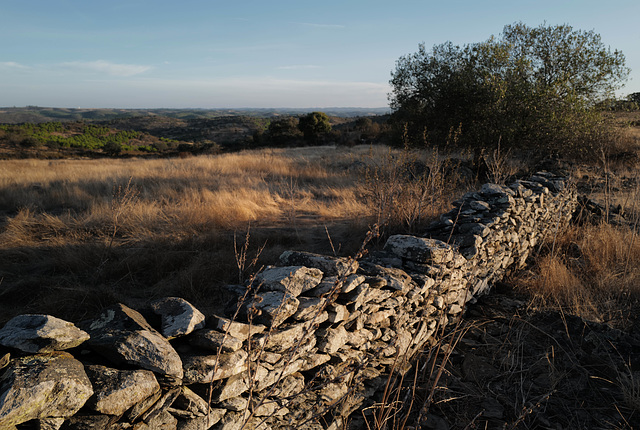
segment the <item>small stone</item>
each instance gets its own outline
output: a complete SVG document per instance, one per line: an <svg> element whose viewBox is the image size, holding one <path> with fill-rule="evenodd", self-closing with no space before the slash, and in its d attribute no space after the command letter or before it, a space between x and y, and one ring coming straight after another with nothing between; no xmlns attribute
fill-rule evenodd
<svg viewBox="0 0 640 430"><path fill-rule="evenodd" d="M134 422L152 407L162 396L162 392L163 391L159 390L153 394L142 401L133 406L126 416L129 422Z"/></svg>
<svg viewBox="0 0 640 430"><path fill-rule="evenodd" d="M208 410L210 409L206 401L199 396L186 386L182 386L180 393L172 405L172 408L187 412L194 416L202 416L206 415Z"/></svg>
<svg viewBox="0 0 640 430"><path fill-rule="evenodd" d="M149 424L150 429L155 429L156 427L152 426L150 422L156 421L157 417L166 413L167 409L171 407L173 403L179 395L181 391L180 387L176 387L169 390L162 395L159 400L155 403L146 411L141 415L141 420Z"/></svg>
<svg viewBox="0 0 640 430"><path fill-rule="evenodd" d="M45 418L38 420L38 430L59 430L65 422L65 418L57 418L52 417L48 418Z"/></svg>
<svg viewBox="0 0 640 430"><path fill-rule="evenodd" d="M322 307L326 304L326 300L319 298L315 297L311 298L305 297L298 297L299 305L297 310L293 317L296 321L306 321L312 319L319 313L322 311Z"/></svg>
<svg viewBox="0 0 640 430"><path fill-rule="evenodd" d="M349 312L346 306L339 304L332 304L329 308L328 320L332 323L340 322L346 320L349 316Z"/></svg>
<svg viewBox="0 0 640 430"><path fill-rule="evenodd" d="M198 417L192 419L182 420L178 420L177 426L177 430L207 430L220 421L227 411L221 408L210 408L209 415Z"/></svg>

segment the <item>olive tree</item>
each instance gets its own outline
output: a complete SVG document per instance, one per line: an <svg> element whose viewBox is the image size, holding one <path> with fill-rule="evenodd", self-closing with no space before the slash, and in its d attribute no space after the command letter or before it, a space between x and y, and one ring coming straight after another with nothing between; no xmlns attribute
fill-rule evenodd
<svg viewBox="0 0 640 430"><path fill-rule="evenodd" d="M575 30L568 25L529 27L521 23L505 26L502 35L478 43L458 46L449 42L434 46L430 51L421 43L417 52L401 57L397 62L391 81L392 91L389 96L395 123L405 127L412 141L426 139L434 143L456 142L477 147L490 147L500 141L505 145L534 148L557 152L580 150L586 143L599 137L601 121L596 106L599 101L608 97L623 83L629 73L623 54L604 45L599 35L592 31Z"/></svg>

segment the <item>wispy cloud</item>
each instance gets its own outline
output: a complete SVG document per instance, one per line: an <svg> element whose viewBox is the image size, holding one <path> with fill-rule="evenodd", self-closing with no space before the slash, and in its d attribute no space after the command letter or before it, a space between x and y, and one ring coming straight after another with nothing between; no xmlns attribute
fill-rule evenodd
<svg viewBox="0 0 640 430"><path fill-rule="evenodd" d="M322 28L326 28L339 29L346 28L346 26L345 25L335 24L324 24L316 23L300 22L299 25L308 26L306 27Z"/></svg>
<svg viewBox="0 0 640 430"><path fill-rule="evenodd" d="M17 62L10 61L8 62L0 62L0 68L7 69L20 69L24 70L25 69L29 69L30 67L17 63Z"/></svg>
<svg viewBox="0 0 640 430"><path fill-rule="evenodd" d="M320 68L320 66L314 65L288 65L284 66L280 66L276 68L279 70L297 70L312 69L316 69Z"/></svg>
<svg viewBox="0 0 640 430"><path fill-rule="evenodd" d="M143 73L151 69L150 66L130 64L122 64L114 63L102 60L98 60L94 61L75 61L62 63L63 67L86 71L102 73L113 76L118 76L127 77Z"/></svg>

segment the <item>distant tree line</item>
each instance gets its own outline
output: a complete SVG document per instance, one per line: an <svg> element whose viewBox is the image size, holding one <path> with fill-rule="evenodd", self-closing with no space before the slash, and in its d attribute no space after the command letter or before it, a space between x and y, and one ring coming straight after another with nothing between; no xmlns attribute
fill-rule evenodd
<svg viewBox="0 0 640 430"><path fill-rule="evenodd" d="M107 127L93 124L49 122L36 124L29 123L14 125L0 125L0 143L22 146L27 148L45 146L52 148L78 148L92 150L102 150L110 155L115 155L123 151L131 151L154 152L159 149L154 145L146 145L141 141L143 132L128 130L114 130Z"/></svg>

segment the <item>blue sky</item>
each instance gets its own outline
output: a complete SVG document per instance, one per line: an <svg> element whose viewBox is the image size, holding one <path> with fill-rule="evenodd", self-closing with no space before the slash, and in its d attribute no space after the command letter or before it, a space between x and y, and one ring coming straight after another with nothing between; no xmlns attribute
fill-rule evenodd
<svg viewBox="0 0 640 430"><path fill-rule="evenodd" d="M612 49L622 50L632 71L631 79L620 94L640 91L640 0L573 0L451 0L447 1L389 0L292 1L274 0L208 0L112 0L104 2L89 0L0 0L0 106L111 107L133 108L170 107L232 108L245 107L382 107L387 105L388 81L399 57L416 51L419 43L424 42L428 47L448 41L460 44L479 42L500 33L505 25L520 21L532 26L542 24L571 24L575 29L595 30Z"/></svg>

